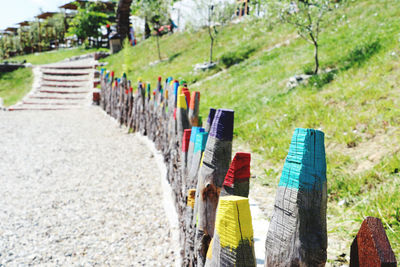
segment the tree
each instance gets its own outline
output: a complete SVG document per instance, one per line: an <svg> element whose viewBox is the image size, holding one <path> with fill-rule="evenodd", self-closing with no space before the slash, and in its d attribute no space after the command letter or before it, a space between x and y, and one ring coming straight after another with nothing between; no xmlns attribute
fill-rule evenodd
<svg viewBox="0 0 400 267"><path fill-rule="evenodd" d="M159 41L160 37L160 26L167 22L169 17L168 14L168 8L173 1L171 0L135 0L132 5L133 9L132 13L144 19L146 24L150 22L154 31L154 35L156 38L157 49L158 55L160 61L162 60Z"/></svg>
<svg viewBox="0 0 400 267"><path fill-rule="evenodd" d="M200 0L196 2L197 8L199 16L201 17L203 22L201 26L206 26L210 40L209 64L213 63L213 54L214 44L218 36L219 31L217 26L221 26L227 23L232 17L234 13L235 5L231 3L227 2L212 0Z"/></svg>
<svg viewBox="0 0 400 267"><path fill-rule="evenodd" d="M117 14L116 18L117 22L117 31L120 36L121 40L121 44L123 41L127 36L129 32L129 23L130 25L129 16L130 16L132 0L120 0L118 4Z"/></svg>
<svg viewBox="0 0 400 267"><path fill-rule="evenodd" d="M64 13L59 13L52 17L51 17L46 21L47 25L51 27L51 38L57 42L57 47L59 43L63 43L66 31L66 17Z"/></svg>
<svg viewBox="0 0 400 267"><path fill-rule="evenodd" d="M330 4L331 0L299 0L295 1L291 0L283 0L277 3L280 5L280 15L283 20L288 23L294 25L297 29L298 33L302 38L311 43L314 47L314 52L315 68L314 73L317 74L319 69L319 56L318 52L319 44L319 35L323 25L322 25L324 16L327 12L331 10Z"/></svg>
<svg viewBox="0 0 400 267"><path fill-rule="evenodd" d="M97 38L101 36L100 27L108 23L108 16L102 12L102 8L104 8L104 3L97 1L95 2L87 2L85 6L82 7L78 4L78 12L72 20L70 24L71 26L69 29L69 34L76 35L78 39L82 40L86 40L90 37Z"/></svg>

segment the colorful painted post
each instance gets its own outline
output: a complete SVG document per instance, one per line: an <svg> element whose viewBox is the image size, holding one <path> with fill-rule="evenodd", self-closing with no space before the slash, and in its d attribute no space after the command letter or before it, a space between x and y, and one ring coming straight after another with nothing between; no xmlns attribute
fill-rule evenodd
<svg viewBox="0 0 400 267"><path fill-rule="evenodd" d="M351 246L350 257L350 267L360 267L364 266L373 267L396 267L397 263L396 259L380 219L372 217L367 217L363 222L360 229Z"/></svg>
<svg viewBox="0 0 400 267"><path fill-rule="evenodd" d="M247 198L249 193L250 166L251 154L243 152L239 152L235 154L235 155L232 161L229 169L224 180L223 185L221 192L221 196L232 195L241 196Z"/></svg>
<svg viewBox="0 0 400 267"><path fill-rule="evenodd" d="M216 221L215 231L213 239L207 253L207 258L205 266L213 267L226 266L255 267L256 263L254 249L252 221L248 198L237 196L221 196L219 200Z"/></svg>
<svg viewBox="0 0 400 267"><path fill-rule="evenodd" d="M189 146L188 151L188 166L190 169L193 156L194 149L196 141L197 134L201 132L204 132L204 128L196 127L192 127L192 131L191 133Z"/></svg>
<svg viewBox="0 0 400 267"><path fill-rule="evenodd" d="M196 233L196 240L197 262L199 266L203 266L205 262L205 258L208 247L214 232L216 208L218 203L219 193L223 183L224 178L228 170L231 159L234 118L234 111L225 109L218 109L215 115L210 132L204 153L202 165L200 169L198 183L196 191L196 201L198 204L198 208L197 212L199 217Z"/></svg>
<svg viewBox="0 0 400 267"><path fill-rule="evenodd" d="M318 130L297 128L294 132L277 191L274 210L268 231L266 242L266 251L265 266L325 266L327 255L327 238L326 219L327 197L326 174L326 166L324 140L324 133Z"/></svg>
<svg viewBox="0 0 400 267"><path fill-rule="evenodd" d="M199 117L199 112L200 96L200 92L196 91L193 91L190 99L189 112L189 120L192 127L195 126L199 126L198 115Z"/></svg>
<svg viewBox="0 0 400 267"><path fill-rule="evenodd" d="M188 181L189 187L196 186L198 185L198 173L201 166L201 160L203 156L208 138L209 133L205 132L202 132L198 133L195 140L196 140L195 147L193 153L193 155L191 165L188 176ZM197 213L198 206L196 202L194 211L196 215ZM195 223L197 222L193 221L193 225L197 224Z"/></svg>
<svg viewBox="0 0 400 267"><path fill-rule="evenodd" d="M181 141L184 130L190 128L187 111L186 98L184 94L180 94L178 97L177 108L177 129L178 139Z"/></svg>
<svg viewBox="0 0 400 267"><path fill-rule="evenodd" d="M202 156L205 149L208 137L208 133L204 132L200 132L196 134L195 142L195 146L193 151L193 155L186 184L187 184L187 188L191 188L196 186L197 184L198 171L199 169ZM186 244L187 248L185 258L189 258L193 267L196 261L195 258L196 258L194 249L195 235L195 226L196 224L194 214L197 207L195 200L193 200L194 206L194 210L193 207L188 211L186 217L187 218L186 223L186 231L187 229L186 238Z"/></svg>
<svg viewBox="0 0 400 267"><path fill-rule="evenodd" d="M192 130L190 129L185 129L183 134L182 141L182 149L181 147L182 154L182 158L181 156L182 162L182 176L185 177L187 176L188 168L188 158L189 152L188 154L190 139ZM186 188L183 188L183 192L186 192ZM185 179L183 179L184 181L185 183Z"/></svg>
<svg viewBox="0 0 400 267"><path fill-rule="evenodd" d="M206 132L210 132L213 121L215 116L216 110L217 109L211 108L210 107L209 114L207 120L207 121L204 127Z"/></svg>
<svg viewBox="0 0 400 267"><path fill-rule="evenodd" d="M187 206L190 207L192 208L190 209L194 209L195 199L195 193L196 189L192 189L194 188L188 190L187 202Z"/></svg>
<svg viewBox="0 0 400 267"><path fill-rule="evenodd" d="M181 91L181 93L185 95L186 99L186 103L189 111L190 100L191 102L191 97L189 89L185 87L183 87Z"/></svg>

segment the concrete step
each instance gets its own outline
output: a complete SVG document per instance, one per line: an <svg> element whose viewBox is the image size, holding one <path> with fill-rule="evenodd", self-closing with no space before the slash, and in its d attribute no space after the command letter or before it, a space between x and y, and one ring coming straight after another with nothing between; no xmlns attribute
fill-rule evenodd
<svg viewBox="0 0 400 267"><path fill-rule="evenodd" d="M82 70L69 70L51 69L44 69L42 68L41 70L43 74L47 75L60 76L87 76L92 73L90 71Z"/></svg>
<svg viewBox="0 0 400 267"><path fill-rule="evenodd" d="M36 92L42 93L53 94L87 94L91 91L77 90L64 90L60 89L56 90L52 89L40 89Z"/></svg>
<svg viewBox="0 0 400 267"><path fill-rule="evenodd" d="M51 87L72 88L85 88L85 85L87 85L87 83L85 84L86 83L81 84L83 83L78 84L74 83L69 83L64 82L60 83L52 82L53 83L46 82L41 84L41 87Z"/></svg>
<svg viewBox="0 0 400 267"><path fill-rule="evenodd" d="M84 65L86 66L78 65L57 65L53 66L44 66L40 67L43 69L47 69L52 70L50 69L61 70L79 70L94 69L94 65Z"/></svg>
<svg viewBox="0 0 400 267"><path fill-rule="evenodd" d="M89 82L89 79L87 78L82 77L82 78L73 77L65 76L47 75L43 75L42 80L42 81L51 82L64 82L73 83L77 83L81 82L82 83Z"/></svg>
<svg viewBox="0 0 400 267"><path fill-rule="evenodd" d="M62 110L69 110L76 109L79 107L63 106L37 106L23 105L19 105L17 106L13 106L8 109L10 111L19 111L38 110L45 111Z"/></svg>
<svg viewBox="0 0 400 267"><path fill-rule="evenodd" d="M22 100L22 105L31 105L40 106L44 105L57 106L76 106L80 105L83 106L84 104L84 102L70 102L72 101L61 102L58 100L57 102L53 102L57 100L44 101L32 100L33 101L28 100L24 100L23 102Z"/></svg>
<svg viewBox="0 0 400 267"><path fill-rule="evenodd" d="M77 96L65 96L65 94L60 94L60 96L53 96L57 94L37 94L39 95L34 95L27 97L30 99L36 99L61 100L85 100L86 98L87 97Z"/></svg>

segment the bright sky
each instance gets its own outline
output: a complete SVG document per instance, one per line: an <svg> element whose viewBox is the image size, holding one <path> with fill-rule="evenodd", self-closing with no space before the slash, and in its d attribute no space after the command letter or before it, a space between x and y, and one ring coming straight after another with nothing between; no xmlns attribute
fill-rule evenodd
<svg viewBox="0 0 400 267"><path fill-rule="evenodd" d="M15 24L21 22L25 20L33 20L34 17L40 13L41 8L43 12L52 11L57 11L58 7L66 3L71 2L71 0L0 0L1 5L0 10L0 30L4 29L8 27L15 27Z"/></svg>

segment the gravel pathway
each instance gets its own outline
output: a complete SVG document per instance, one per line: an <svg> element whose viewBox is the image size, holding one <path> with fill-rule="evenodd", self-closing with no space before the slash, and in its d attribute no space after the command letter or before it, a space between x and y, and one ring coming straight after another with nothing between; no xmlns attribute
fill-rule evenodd
<svg viewBox="0 0 400 267"><path fill-rule="evenodd" d="M37 265L60 266L85 266L100 265L123 266L173 266L175 261L169 223L164 212L162 200L163 194L160 184L160 173L153 154L140 139L126 133L126 129L121 129L99 109L94 107L86 107L78 110L56 111L38 111L0 112L0 266L18 266Z"/></svg>

